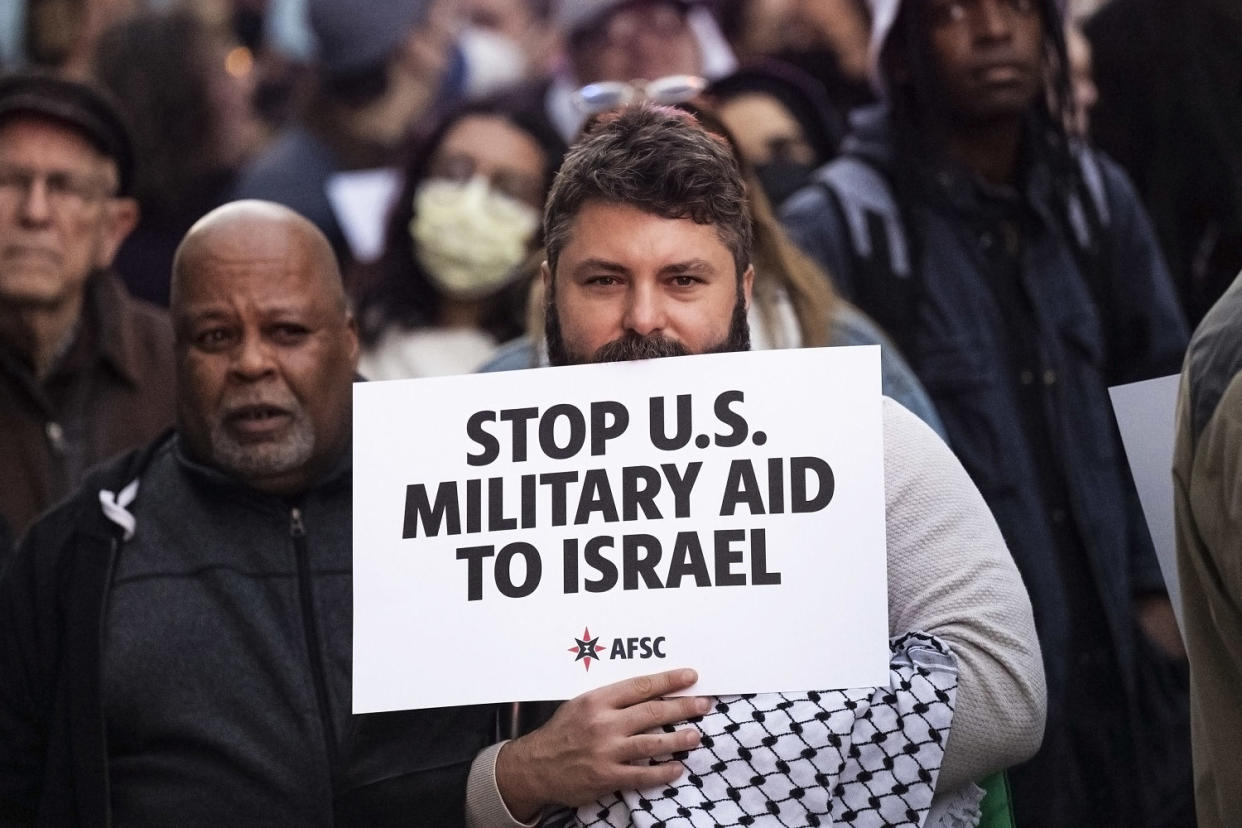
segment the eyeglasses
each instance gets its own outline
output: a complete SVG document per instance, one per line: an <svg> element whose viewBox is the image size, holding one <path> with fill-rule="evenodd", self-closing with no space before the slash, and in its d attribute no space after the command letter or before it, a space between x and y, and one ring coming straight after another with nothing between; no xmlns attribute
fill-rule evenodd
<svg viewBox="0 0 1242 828"><path fill-rule="evenodd" d="M662 105L671 105L687 102L698 96L706 89L707 81L702 77L691 75L670 75L646 82L635 82L607 81L590 84L577 90L572 97L574 105L582 115L589 116L643 100Z"/></svg>
<svg viewBox="0 0 1242 828"><path fill-rule="evenodd" d="M9 204L16 204L29 198L38 182L43 181L44 195L51 209L63 213L81 209L91 203L111 197L114 193L105 183L94 177L80 176L70 172L60 171L43 172L24 167L0 166L0 201Z"/></svg>

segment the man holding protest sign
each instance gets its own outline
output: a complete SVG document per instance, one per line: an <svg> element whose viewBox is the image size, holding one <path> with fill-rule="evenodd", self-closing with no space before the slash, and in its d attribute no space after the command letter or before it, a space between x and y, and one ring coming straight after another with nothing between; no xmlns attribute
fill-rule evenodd
<svg viewBox="0 0 1242 828"><path fill-rule="evenodd" d="M550 800L578 808L577 819L588 825L619 825L671 818L750 821L777 815L811 820L842 818L854 825L935 824L949 813L967 818L980 801L972 781L1030 756L1039 745L1044 717L1044 679L1027 595L991 515L961 466L938 438L904 409L885 400L883 415L891 687L829 693L787 693L713 699L711 711L692 720L703 739L674 753L667 779L594 798L585 780L616 775L623 764L657 752L630 733L643 722L623 708L634 700L612 689L564 705L544 728L503 745L497 757L496 782L512 814L527 819ZM743 187L728 148L682 112L639 105L605 118L568 156L552 190L545 217L548 259L543 270L547 299L547 337L550 359L557 364L626 360L747 349L745 313L751 291L750 234ZM898 778L901 758L923 758L913 782ZM584 730L599 737L589 755L570 736ZM781 755L782 736L796 734L801 751ZM799 785L798 761L815 766L807 786Z"/></svg>

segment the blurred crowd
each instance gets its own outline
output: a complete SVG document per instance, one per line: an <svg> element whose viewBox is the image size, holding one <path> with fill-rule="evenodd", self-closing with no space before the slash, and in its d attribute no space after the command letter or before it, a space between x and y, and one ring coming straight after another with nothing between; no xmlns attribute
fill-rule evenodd
<svg viewBox="0 0 1242 828"><path fill-rule="evenodd" d="M1032 597L1048 680L1049 722L1042 753L1010 773L1019 825L1194 825L1187 664L1109 409L1106 386L1178 372L1190 333L1242 270L1242 7L1231 0L908 0L0 0L0 69L36 79L0 98L0 218L15 225L62 219L60 210L112 199L82 232L80 272L56 262L68 306L30 315L42 288L0 278L0 559L40 512L72 491L90 465L153 438L173 422L171 330L165 317L175 250L204 213L238 198L277 201L306 217L325 234L342 268L359 329L362 376L391 380L546 364L543 204L566 151L599 114L637 100L686 108L731 144L747 185L755 237L751 345L762 348L882 343L885 391L921 417L954 449L996 516ZM112 177L45 180L46 216L34 214L36 185L6 158L6 141L50 153L59 136L32 131L40 118L69 121L117 163ZM80 80L101 91L108 111L83 98L63 114L38 102L40 81Z"/></svg>
<svg viewBox="0 0 1242 828"><path fill-rule="evenodd" d="M406 266L411 241L394 232L388 207L416 190L424 178L462 181L499 174L464 162L430 163L453 137L467 160L484 145L511 166L500 178L524 178L517 200L537 209L549 175L591 111L642 91L619 88L632 80L667 82L647 94L669 96L668 81L692 76L711 88L671 91L672 98L709 100L776 207L840 151L851 111L876 99L867 64L871 11L865 0L719 0L626 4L548 0L416 0L369 3L364 11L333 0L10 0L1 4L0 68L37 69L99 81L118 101L140 158L132 190L142 217L117 254L116 268L134 295L165 306L171 251L195 217L235 197L266 197L296 208L327 232L360 296L370 296L370 344L378 341L377 325L479 329L498 342L517 332L483 308L488 324L439 304L454 293L439 285L411 288L401 282L426 280L423 244L411 278L390 279L394 255ZM1150 213L1188 323L1197 323L1242 265L1242 161L1235 150L1242 117L1237 111L1237 12L1229 2L1202 0L1168 20L1144 0L1061 2L1073 97L1068 130L1088 138L1124 167ZM448 125L475 106L512 126L509 132L454 132ZM538 243L521 221L506 226L515 243L505 255L510 261ZM507 298L510 322L523 316L521 290ZM419 297L406 306L394 292L409 289ZM575 94L584 87L596 98L586 102ZM382 177L349 174L383 169Z"/></svg>

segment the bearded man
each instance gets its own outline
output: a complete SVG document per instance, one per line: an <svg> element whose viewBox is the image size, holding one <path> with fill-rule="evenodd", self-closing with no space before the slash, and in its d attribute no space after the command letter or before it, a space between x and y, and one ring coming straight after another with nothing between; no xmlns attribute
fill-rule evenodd
<svg viewBox="0 0 1242 828"><path fill-rule="evenodd" d="M977 780L1030 756L1038 746L1044 723L1044 684L1028 597L991 514L960 464L929 428L895 402L884 399L884 424L890 683L884 687L713 698L710 712L688 722L702 740L655 767L673 767L667 784L630 786L600 797L567 801L582 824L617 826L683 819L706 824L744 824L776 817L784 824L933 824L979 807ZM554 364L640 359L748 349L746 314L752 291L751 227L745 189L729 146L682 111L643 104L603 117L567 157L552 188L545 214L546 261L543 267L548 358ZM496 777L514 814L529 815L520 790L505 787L547 747L538 731L500 749ZM911 682L915 675L955 685L954 695L919 700ZM950 733L942 751L930 748L921 730L931 716ZM893 756L918 757L920 770L907 776ZM795 381L833 381L827 376Z"/></svg>

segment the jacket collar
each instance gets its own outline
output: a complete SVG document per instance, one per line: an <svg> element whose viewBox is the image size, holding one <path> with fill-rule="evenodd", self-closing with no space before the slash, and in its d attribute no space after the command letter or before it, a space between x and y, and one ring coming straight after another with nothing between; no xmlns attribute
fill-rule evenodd
<svg viewBox="0 0 1242 828"><path fill-rule="evenodd" d="M94 273L88 283L84 314L89 314L84 320L93 326L99 357L130 385L137 387L143 379L143 366L134 318L133 300L118 276L113 270L101 270Z"/></svg>
<svg viewBox="0 0 1242 828"><path fill-rule="evenodd" d="M352 449L347 446L327 473L305 491L297 494L283 497L266 494L253 489L237 478L215 467L210 466L191 456L181 435L174 435L172 448L178 465L196 482L208 488L237 495L248 501L267 503L284 503L300 501L309 491L330 491L352 485Z"/></svg>

